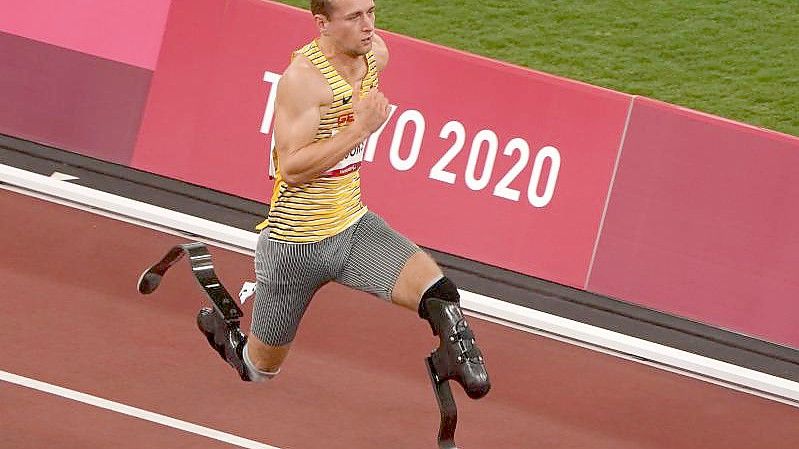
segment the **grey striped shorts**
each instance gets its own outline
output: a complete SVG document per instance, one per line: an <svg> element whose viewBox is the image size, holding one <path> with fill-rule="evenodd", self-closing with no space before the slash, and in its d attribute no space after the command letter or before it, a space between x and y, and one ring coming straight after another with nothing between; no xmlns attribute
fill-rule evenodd
<svg viewBox="0 0 799 449"><path fill-rule="evenodd" d="M367 212L359 221L338 234L315 243L297 244L276 241L268 238L268 228L262 231L258 241L255 260L256 292L251 332L266 345L281 346L290 343L294 339L301 319L315 292L327 282L334 281L385 299L390 299L393 287L402 269L409 258L419 250L417 246L388 226L384 220L372 212Z"/></svg>

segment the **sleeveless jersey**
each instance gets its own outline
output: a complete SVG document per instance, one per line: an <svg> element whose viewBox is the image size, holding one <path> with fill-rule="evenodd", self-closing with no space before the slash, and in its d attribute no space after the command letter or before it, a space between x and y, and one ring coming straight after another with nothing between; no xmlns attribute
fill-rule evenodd
<svg viewBox="0 0 799 449"><path fill-rule="evenodd" d="M275 183L266 220L256 227L260 230L269 227L269 239L294 243L310 243L319 241L339 233L360 219L368 210L361 200L359 169L364 156L365 140L353 149L337 164L313 180L299 185L289 186L282 178L277 152L272 149L272 160L275 170ZM320 123L314 142L330 138L353 121L352 109L353 88L335 69L319 48L316 39L294 53L304 55L318 68L327 81L333 93L333 100L328 110L321 117ZM378 86L378 75L374 52L366 53L367 72L361 83L360 95L364 95Z"/></svg>

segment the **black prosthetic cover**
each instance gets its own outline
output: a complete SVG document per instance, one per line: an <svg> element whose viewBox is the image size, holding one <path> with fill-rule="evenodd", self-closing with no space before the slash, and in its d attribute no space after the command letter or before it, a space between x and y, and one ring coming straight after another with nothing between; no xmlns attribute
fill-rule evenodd
<svg viewBox="0 0 799 449"><path fill-rule="evenodd" d="M490 383L482 354L476 344L475 338L465 319L459 306L453 303L433 298L427 300L427 305L430 315L430 322L435 334L440 337L440 347L431 354L432 362L441 380L454 380L461 384L468 396L474 399L479 399L486 395L490 388Z"/></svg>
<svg viewBox="0 0 799 449"><path fill-rule="evenodd" d="M481 351L477 347L474 335L468 325L459 305L459 295L453 282L444 277L426 292L420 304L420 316L430 323L433 333L440 337L440 346L431 355L431 361L440 380L454 380L461 384L469 397L479 399L486 395L490 388L490 383Z"/></svg>
<svg viewBox="0 0 799 449"><path fill-rule="evenodd" d="M224 320L218 312L210 308L202 308L198 314L197 319L197 323L198 327L205 336L210 346L216 350L220 357L235 369L241 379L245 381L251 381L249 374L243 358L243 351L246 345L247 337L237 325L232 325Z"/></svg>

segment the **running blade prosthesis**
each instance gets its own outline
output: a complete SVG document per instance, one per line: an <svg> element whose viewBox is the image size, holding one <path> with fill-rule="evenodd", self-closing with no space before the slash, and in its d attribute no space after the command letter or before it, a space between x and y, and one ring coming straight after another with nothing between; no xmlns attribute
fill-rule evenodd
<svg viewBox="0 0 799 449"><path fill-rule="evenodd" d="M212 308L203 308L197 316L197 324L211 345L227 363L237 371L242 380L250 380L243 362L242 352L246 338L238 326L243 313L216 275L210 253L204 244L197 242L173 247L159 262L143 272L138 282L138 291L142 294L150 294L156 290L167 271L185 255L187 255L193 273L206 297L212 303Z"/></svg>

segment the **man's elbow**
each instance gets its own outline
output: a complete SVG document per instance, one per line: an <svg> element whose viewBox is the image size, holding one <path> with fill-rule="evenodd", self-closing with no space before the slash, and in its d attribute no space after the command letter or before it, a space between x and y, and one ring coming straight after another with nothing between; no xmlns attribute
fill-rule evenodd
<svg viewBox="0 0 799 449"><path fill-rule="evenodd" d="M305 174L299 172L287 171L282 174L282 178L284 182L290 186L295 186L306 183L311 179Z"/></svg>

